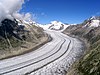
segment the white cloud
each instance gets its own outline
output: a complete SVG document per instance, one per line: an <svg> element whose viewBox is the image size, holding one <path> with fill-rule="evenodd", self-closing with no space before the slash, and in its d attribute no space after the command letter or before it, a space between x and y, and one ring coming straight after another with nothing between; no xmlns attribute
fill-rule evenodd
<svg viewBox="0 0 100 75"><path fill-rule="evenodd" d="M26 13L24 16L24 20L28 21L31 20L32 16L30 13Z"/></svg>
<svg viewBox="0 0 100 75"><path fill-rule="evenodd" d="M13 17L17 19L23 20L24 14L21 14L16 12L16 13L13 14Z"/></svg>
<svg viewBox="0 0 100 75"><path fill-rule="evenodd" d="M1 21L7 18L13 20L14 18L22 20L30 21L31 20L35 20L36 19L36 15L31 13L21 13L20 15L19 11L22 9L22 5L25 3L24 0L0 0L0 24L1 22ZM30 0L26 0L28 1Z"/></svg>
<svg viewBox="0 0 100 75"><path fill-rule="evenodd" d="M22 6L22 5L24 2L24 0L1 0L2 3L6 9L6 11L7 9L10 14L11 14L20 10Z"/></svg>
<svg viewBox="0 0 100 75"><path fill-rule="evenodd" d="M16 19L28 21L34 20L33 21L37 20L36 19L36 15L32 13L25 13L19 14L21 13L14 13L13 15Z"/></svg>
<svg viewBox="0 0 100 75"><path fill-rule="evenodd" d="M1 22L1 21L5 19L6 18L8 18L12 20L13 18L13 14L18 13L21 8L23 3L24 3L24 0L0 0L0 24Z"/></svg>

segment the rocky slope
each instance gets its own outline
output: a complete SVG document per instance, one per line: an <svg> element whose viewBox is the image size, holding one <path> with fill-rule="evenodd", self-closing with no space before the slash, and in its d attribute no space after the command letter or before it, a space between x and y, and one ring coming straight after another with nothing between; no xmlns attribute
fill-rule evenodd
<svg viewBox="0 0 100 75"><path fill-rule="evenodd" d="M86 44L87 46L88 47L86 52L84 56L78 61L74 64L67 74L68 75L100 75L100 17L93 17L89 18L88 20L86 20L81 24L70 26L63 32L67 34L68 34L72 36L72 35L76 37L77 35L79 39L80 38L85 40L82 41L85 41L86 40L88 44Z"/></svg>
<svg viewBox="0 0 100 75"><path fill-rule="evenodd" d="M13 21L9 19L5 19L1 22L0 27L0 59L3 59L4 58L13 56L27 52L33 49L34 51L33 47L34 48L41 45L41 44L45 44L43 43L47 42L48 38L46 34L44 33L43 29L32 24L30 24L27 22L19 20L14 19Z"/></svg>

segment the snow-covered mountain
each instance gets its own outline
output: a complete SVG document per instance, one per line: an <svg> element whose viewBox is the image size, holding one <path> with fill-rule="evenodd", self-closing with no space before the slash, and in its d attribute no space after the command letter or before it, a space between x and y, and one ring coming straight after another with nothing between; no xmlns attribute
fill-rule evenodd
<svg viewBox="0 0 100 75"><path fill-rule="evenodd" d="M100 17L92 16L94 17L89 18L85 26L86 27L96 27L100 26Z"/></svg>
<svg viewBox="0 0 100 75"><path fill-rule="evenodd" d="M49 24L45 24L45 25L37 23L38 22L32 21L28 21L28 22L24 20L19 20L17 19L19 25L23 25L27 28L33 25L35 25L35 26L43 28L45 30L56 30L57 31L64 30L70 25L66 24L65 24L59 21L51 21L51 23Z"/></svg>
<svg viewBox="0 0 100 75"><path fill-rule="evenodd" d="M100 66L99 68L98 64L94 65L91 67L92 64L98 63L98 62L100 58L99 54L100 55L99 51L100 53L100 17L95 17L95 16L90 18L89 19L84 21L83 23L76 25L71 25L67 28L66 29L64 32L65 34L74 35L74 37L76 36L80 38L84 38L85 40L82 40L85 42L87 39L87 43L90 43L88 44L90 45L86 44L88 47L87 51L88 49L88 51L81 60L80 60L76 63L74 63L78 65L75 65L75 66L71 68L71 70L68 74L68 75L72 74L73 75L81 75L79 74L88 75L92 75L90 74L95 75L100 75ZM96 68L94 71L93 68L94 68L96 67ZM96 62L93 61L96 59ZM73 71L74 69L74 73L72 73ZM78 69L80 68L81 70ZM98 74L96 73L99 72ZM76 69L76 73L75 71Z"/></svg>
<svg viewBox="0 0 100 75"><path fill-rule="evenodd" d="M51 21L51 23L49 24L44 25L40 25L40 27L44 28L43 29L56 30L57 30L57 31L66 29L69 25L67 25L59 21Z"/></svg>
<svg viewBox="0 0 100 75"><path fill-rule="evenodd" d="M56 21L52 21L51 24L48 29L55 30L60 30L64 29L64 24L62 22Z"/></svg>

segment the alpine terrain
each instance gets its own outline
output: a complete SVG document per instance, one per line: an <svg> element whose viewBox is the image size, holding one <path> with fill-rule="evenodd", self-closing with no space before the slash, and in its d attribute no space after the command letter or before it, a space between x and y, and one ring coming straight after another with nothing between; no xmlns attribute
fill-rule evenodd
<svg viewBox="0 0 100 75"><path fill-rule="evenodd" d="M100 16L94 16L92 17L91 17L83 22L83 23L76 25L69 26L64 32L64 33L69 35L73 37L76 37L80 39L85 42L85 43L87 47L85 54L80 60L75 63L69 71L71 71L66 75L99 75L100 73L100 58L99 60L100 54Z"/></svg>
<svg viewBox="0 0 100 75"><path fill-rule="evenodd" d="M95 2L99 3L99 1L93 0L92 1L88 0L72 0L74 1L68 0L0 0L0 75L100 75L100 16L94 16L93 16L81 23L81 20L86 19L84 18L88 17L94 13L96 13L96 15L100 14L99 10L96 6L100 4L95 4Z"/></svg>

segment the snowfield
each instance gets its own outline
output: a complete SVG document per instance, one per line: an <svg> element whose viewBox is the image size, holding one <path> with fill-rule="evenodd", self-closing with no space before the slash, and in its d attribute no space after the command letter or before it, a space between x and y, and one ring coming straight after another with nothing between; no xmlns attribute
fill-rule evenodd
<svg viewBox="0 0 100 75"><path fill-rule="evenodd" d="M100 17L92 16L93 17L89 18L87 24L86 23L85 27L99 27L100 25Z"/></svg>
<svg viewBox="0 0 100 75"><path fill-rule="evenodd" d="M98 27L100 24L100 20L92 20L90 27Z"/></svg>
<svg viewBox="0 0 100 75"><path fill-rule="evenodd" d="M72 38L60 32L54 31L45 31L49 34L50 34L53 39L52 41L46 44L40 48L32 52L22 55L14 57L9 59L1 60L0 63L0 75L25 75L23 74L30 75L65 75L69 68L75 61L75 60L79 59L79 57L83 54L84 50L84 49L82 44L83 43L78 40L74 38Z"/></svg>

